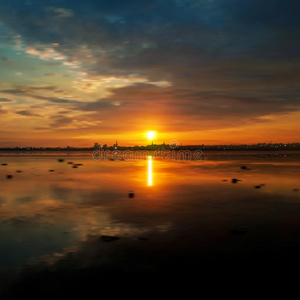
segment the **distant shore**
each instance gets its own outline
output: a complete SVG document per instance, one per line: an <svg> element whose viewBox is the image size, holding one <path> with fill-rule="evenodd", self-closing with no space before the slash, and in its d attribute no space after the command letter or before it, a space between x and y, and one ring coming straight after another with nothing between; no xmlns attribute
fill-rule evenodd
<svg viewBox="0 0 300 300"><path fill-rule="evenodd" d="M195 151L201 151L205 152L218 151L226 152L235 151L277 151L300 151L300 143L291 143L287 144L281 143L268 143L270 144L262 143L257 144L249 145L246 144L238 145L174 145L156 145L156 144L144 146L120 146L116 147L103 145L106 147L88 147L84 148L74 147L10 147L0 148L0 152L16 152L20 153L41 152L82 152L105 151L171 151L178 151L182 150Z"/></svg>
<svg viewBox="0 0 300 300"><path fill-rule="evenodd" d="M172 160L194 160L195 153L197 153L196 160L206 160L214 158L215 159L235 157L237 158L248 157L290 157L300 157L300 150L271 150L273 151L265 150L251 150L191 150L167 150L161 151L155 150L108 150L104 151L94 150L76 150L78 151L70 150L33 150L29 151L23 150L0 150L0 157L60 157L64 158L73 157L87 157L89 156L95 160L125 160L146 159L150 156L159 159L165 159L168 157Z"/></svg>

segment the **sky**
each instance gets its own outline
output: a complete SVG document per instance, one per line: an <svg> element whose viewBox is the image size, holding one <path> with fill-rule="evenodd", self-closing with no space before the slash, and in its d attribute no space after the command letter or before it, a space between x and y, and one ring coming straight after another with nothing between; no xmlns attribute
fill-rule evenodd
<svg viewBox="0 0 300 300"><path fill-rule="evenodd" d="M0 147L31 146L68 146L81 147L92 146L95 142L111 145L117 139L119 145L149 145L145 132L150 131L158 132L153 142L157 144L175 139L181 144L189 145L202 144L236 144L268 142L299 142L300 130L300 108L299 103L300 3L296 0L148 0L0 0Z"/></svg>

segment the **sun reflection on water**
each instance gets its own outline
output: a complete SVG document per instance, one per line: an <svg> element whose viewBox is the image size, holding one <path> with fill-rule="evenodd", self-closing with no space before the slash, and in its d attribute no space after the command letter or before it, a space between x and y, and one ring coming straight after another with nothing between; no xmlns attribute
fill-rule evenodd
<svg viewBox="0 0 300 300"><path fill-rule="evenodd" d="M148 156L148 180L147 185L149 186L153 186L153 167L152 162L153 164L152 156Z"/></svg>

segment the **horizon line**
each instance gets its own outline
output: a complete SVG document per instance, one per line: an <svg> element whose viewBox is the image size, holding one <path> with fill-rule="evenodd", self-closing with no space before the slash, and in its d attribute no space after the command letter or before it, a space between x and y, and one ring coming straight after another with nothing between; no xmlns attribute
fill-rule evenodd
<svg viewBox="0 0 300 300"><path fill-rule="evenodd" d="M287 145L300 144L300 142L291 142L287 143L279 142L274 143L270 142L267 143L263 142L259 142L261 143L243 144L193 144L177 145L177 147L184 147L193 146L191 147L200 146L200 147L207 146L244 146L263 145L265 146L270 145L276 145L280 144ZM20 148L24 149L29 148L60 148L64 149L73 148L79 148L77 149L84 148L94 148L94 146L79 147L77 146L7 146L5 147L0 147L0 149L9 149ZM168 144L151 144L147 145L129 145L125 146L119 145L116 147L127 147L127 148L131 147L135 147L162 146L162 145L167 146L167 147L171 145ZM115 147L115 145L110 145L112 146L107 146L107 148ZM101 149L104 146L102 145Z"/></svg>

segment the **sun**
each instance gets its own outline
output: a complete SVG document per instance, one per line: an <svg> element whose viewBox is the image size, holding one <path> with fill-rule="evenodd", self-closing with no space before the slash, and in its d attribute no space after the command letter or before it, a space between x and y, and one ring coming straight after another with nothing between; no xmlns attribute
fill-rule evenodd
<svg viewBox="0 0 300 300"><path fill-rule="evenodd" d="M149 140L153 140L156 136L156 132L154 131L148 131L147 134L147 136Z"/></svg>

